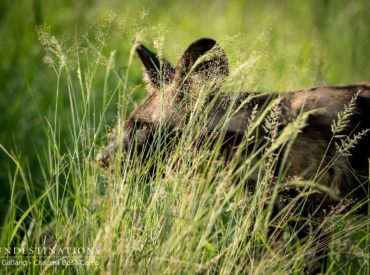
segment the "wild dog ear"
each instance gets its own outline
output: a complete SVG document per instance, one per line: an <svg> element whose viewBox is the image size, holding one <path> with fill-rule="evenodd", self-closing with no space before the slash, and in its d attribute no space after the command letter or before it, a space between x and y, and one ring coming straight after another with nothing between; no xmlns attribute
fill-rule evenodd
<svg viewBox="0 0 370 275"><path fill-rule="evenodd" d="M215 40L207 38L202 38L192 43L186 50L180 59L176 67L174 81L180 84L186 81L189 76L199 75L205 80L209 80L227 77L229 73L228 63L228 59L223 49L217 44Z"/></svg>
<svg viewBox="0 0 370 275"><path fill-rule="evenodd" d="M170 83L174 77L175 71L173 67L167 60L163 58L159 58L156 54L152 52L143 45L139 44L136 48L136 52L138 55L141 61L144 66L146 74L148 77L151 86L157 90L159 90L161 86L161 83L166 84Z"/></svg>

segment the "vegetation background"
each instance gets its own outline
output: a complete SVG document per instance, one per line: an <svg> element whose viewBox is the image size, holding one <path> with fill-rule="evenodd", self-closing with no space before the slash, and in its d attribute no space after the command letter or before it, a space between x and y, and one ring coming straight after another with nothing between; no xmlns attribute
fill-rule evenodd
<svg viewBox="0 0 370 275"><path fill-rule="evenodd" d="M77 1L67 0L52 1L42 0L6 0L0 2L0 144L19 160L36 195L42 193L45 186L44 167L48 165L47 150L50 139L48 135L48 122L57 118L61 154L68 151L68 145L74 142L69 122L72 116L68 94L68 85L61 81L58 94L56 90L58 78L45 57L48 52L43 36L47 32L56 36L63 45L67 55L72 56L76 45L86 43L108 59L111 53L115 53L115 77L105 78L105 66L98 67L91 88L96 97L94 113L98 116L104 111L104 126L112 126L118 118L117 105L118 95L113 92L120 78L134 91L134 101L141 99L145 94L140 65L138 59L133 59L129 78L124 79L128 66L133 39L138 39L152 48L157 47L163 49L163 54L175 63L180 54L189 43L200 37L211 37L220 42L230 57L231 70L248 58L255 57L254 73L256 81L246 86L261 90L288 90L327 84L333 85L348 84L370 80L370 2L366 0L320 0L302 1L288 0L282 1L264 0L258 1L246 0L182 1L160 0L156 1L84 0ZM14 188L12 201L21 214L29 206L23 178L15 176L20 171L4 150L0 150L0 224L4 230L9 224L9 208L12 188ZM106 141L103 131L96 144L103 145ZM111 102L105 111L106 95L112 96ZM72 82L78 82L76 77Z"/></svg>

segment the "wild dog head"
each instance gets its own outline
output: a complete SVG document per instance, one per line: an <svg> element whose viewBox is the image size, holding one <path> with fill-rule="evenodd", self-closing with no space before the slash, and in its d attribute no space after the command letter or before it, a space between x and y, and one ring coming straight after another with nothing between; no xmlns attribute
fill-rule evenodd
<svg viewBox="0 0 370 275"><path fill-rule="evenodd" d="M160 57L141 44L136 46L136 52L140 59L143 65L148 86L148 96L144 102L130 114L125 123L122 137L106 146L97 157L103 166L107 167L118 150L122 149L124 154L132 149L132 145L139 150L144 150L150 143L156 130L160 127L166 127L173 130L186 120L187 107L192 98L190 92L199 89L203 85L208 85L210 90L217 90L223 79L228 76L229 71L228 66L228 60L223 50L214 40L207 38L202 38L190 44L174 67L165 59Z"/></svg>

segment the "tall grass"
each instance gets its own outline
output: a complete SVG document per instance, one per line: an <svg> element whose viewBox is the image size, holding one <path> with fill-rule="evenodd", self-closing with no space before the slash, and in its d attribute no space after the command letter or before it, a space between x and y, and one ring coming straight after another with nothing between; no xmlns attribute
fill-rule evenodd
<svg viewBox="0 0 370 275"><path fill-rule="evenodd" d="M312 244L332 231L328 264L328 272L365 274L369 272L369 219L349 212L343 214L340 207L328 213L322 224L314 224L307 238L299 240L294 232L303 222L300 216L305 198L314 191L313 183L297 178L284 178L284 170L276 177L275 171L281 146L289 146L304 125L307 113L288 125L282 133L278 133L278 108L271 103L261 115L252 114L244 141L245 147L256 138L254 128L266 117L266 127L271 134L262 148L248 153L240 151L230 160L222 156L222 138L225 130L222 123L209 138L204 135L204 125L211 106L204 101L208 89L203 89L190 110L189 121L180 125L182 134L164 143L165 128L158 131L149 151L145 156L133 146L129 154L119 154L111 170L103 170L94 159L109 135L120 136L125 114L132 108L135 89L129 83L134 50L131 49L124 73L120 72L114 52L105 52L105 36L93 43L89 40L76 40L68 44L42 30L39 35L46 51L45 61L55 73L55 91L57 95L52 114L43 124L47 142L45 148L40 148L38 156L43 177L41 192L35 192L31 172L20 163L18 156L1 147L16 165L15 173L10 175L12 191L11 202L7 217L7 225L2 232L1 247L39 247L56 248L77 247L90 248L90 253L56 255L48 253L2 255L2 259L28 260L30 264L15 266L0 265L2 272L16 273L45 274L53 271L69 273L160 274L196 273L205 274L215 273L226 274L242 273L259 274L301 273L312 254ZM232 91L231 100L247 87L257 90L264 62L257 53L237 65L226 86ZM294 185L303 187L299 197L288 201L277 218L271 219L273 208L279 189ZM28 202L28 208L18 212L15 185L16 181L22 181ZM117 103L117 119L114 134L106 125L106 110ZM36 261L66 260L71 263L57 266L40 264ZM61 132L66 123L69 130L66 141ZM225 121L236 111L232 103ZM59 114L62 103L69 113ZM106 81L94 82L102 77ZM108 78L114 85L108 86ZM246 98L245 105L252 98Z"/></svg>
<svg viewBox="0 0 370 275"><path fill-rule="evenodd" d="M67 119L70 113L65 81L61 81L60 94L56 97L54 72L42 63L43 49L36 30L45 24L53 34L60 36L62 44L74 39L82 43L81 48L87 46L81 35L87 33L90 43L101 29L105 30L98 35L110 35L111 27L97 18L111 16L111 9L119 15L121 28L107 40L102 52L107 58L113 48L117 64L113 77L106 78L106 72L98 71L91 86L96 92L96 100L103 101L103 85L109 94L117 86L114 77L121 77L126 74L125 64L130 52L130 41L136 36L149 43L155 40L172 61L185 46L199 37L212 37L221 42L229 54L232 65L255 56L255 62L250 63L258 77L250 76L245 77L247 88L257 88L261 90L286 90L322 84L344 84L367 81L370 68L368 60L370 35L367 27L370 23L369 0L318 0L299 2L294 0L274 1L270 0L252 1L175 1L165 0L155 2L147 0L133 1L107 0L103 1L85 0L74 2L67 0L54 1L40 0L17 0L0 2L0 35L5 38L1 43L0 60L0 107L2 111L0 117L0 143L9 151L19 156L22 166L28 166L32 177L32 184L39 192L42 188L42 174L37 154L47 142L44 124L46 116L51 122L55 111L54 104L58 98L58 109L60 120L60 136L68 143L72 142ZM3 225L10 198L9 174L13 174L16 168L6 154L0 152L0 210L0 220ZM130 68L130 78L125 79L129 88L135 89L134 100L142 98L145 93L141 83L141 73L137 61L133 60L133 64ZM23 209L27 205L22 181L17 181L15 190L19 206ZM111 126L117 114L115 104L109 104L105 117ZM100 112L105 104L95 110ZM119 102L115 97L112 102ZM73 49L66 54L74 53ZM101 65L97 68L105 70ZM70 58L73 63L78 61Z"/></svg>

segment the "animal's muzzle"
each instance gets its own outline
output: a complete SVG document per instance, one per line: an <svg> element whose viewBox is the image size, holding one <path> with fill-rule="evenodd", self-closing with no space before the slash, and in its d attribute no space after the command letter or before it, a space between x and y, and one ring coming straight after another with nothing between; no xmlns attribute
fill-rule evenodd
<svg viewBox="0 0 370 275"><path fill-rule="evenodd" d="M100 151L96 157L96 161L98 161L104 168L108 168L112 158L115 158L118 148L119 147L117 142L113 142L109 144L101 151Z"/></svg>

